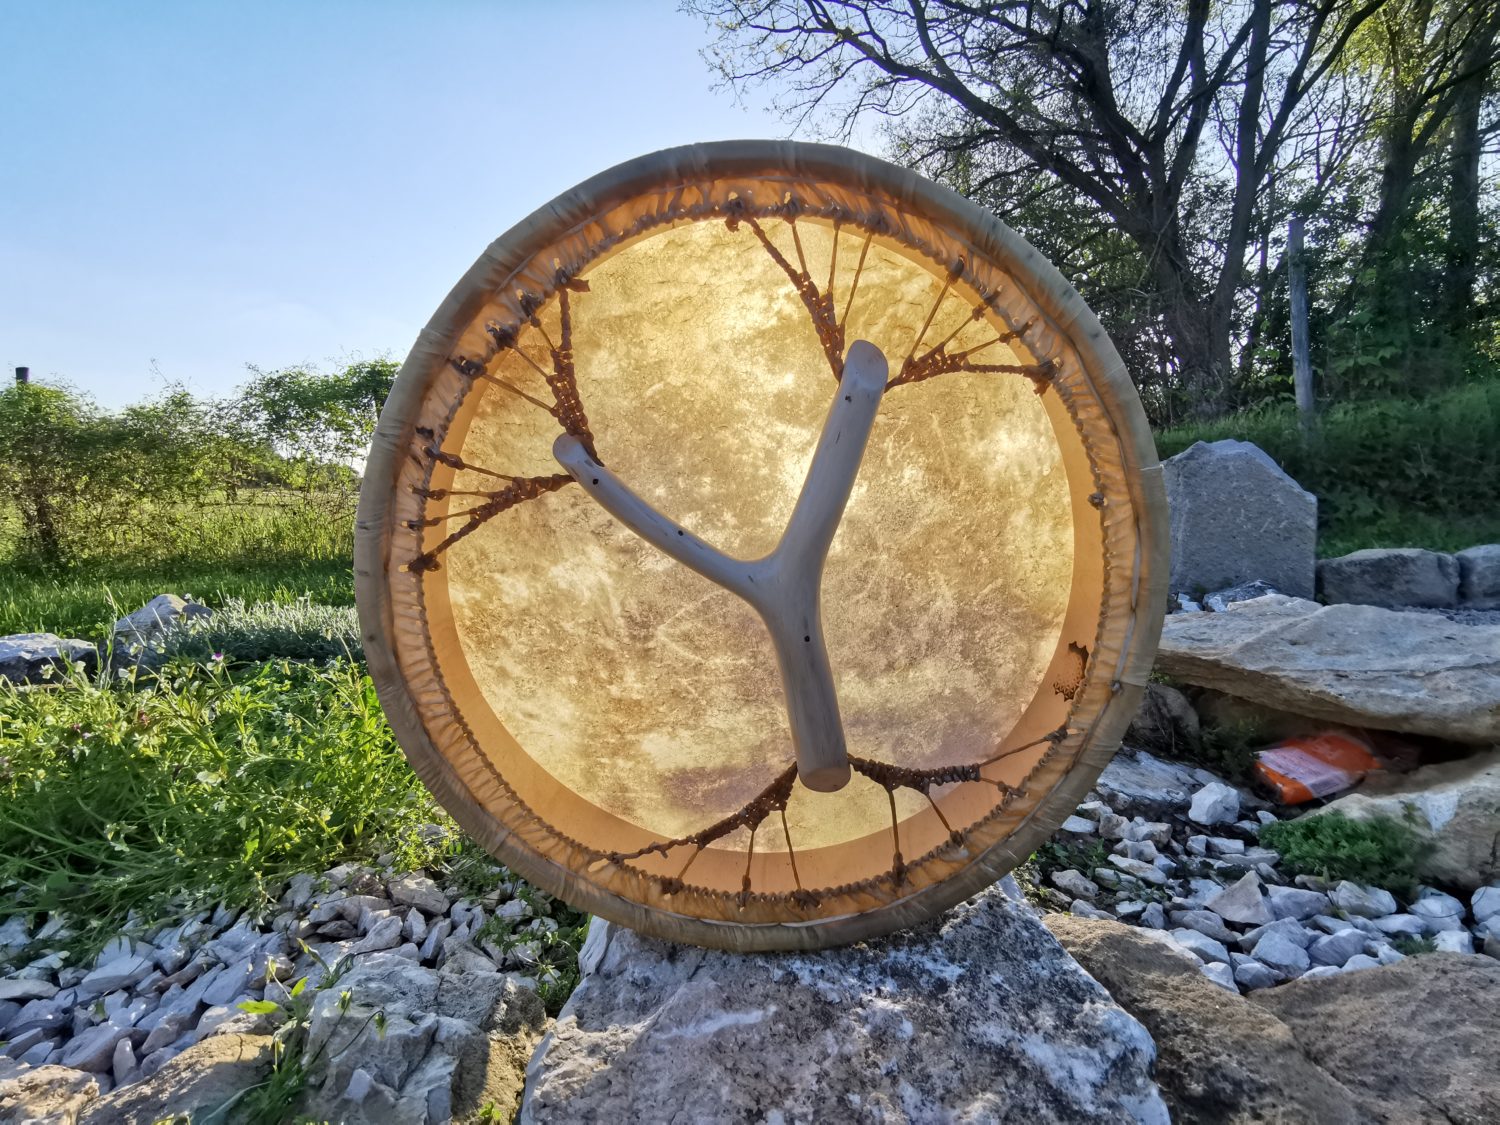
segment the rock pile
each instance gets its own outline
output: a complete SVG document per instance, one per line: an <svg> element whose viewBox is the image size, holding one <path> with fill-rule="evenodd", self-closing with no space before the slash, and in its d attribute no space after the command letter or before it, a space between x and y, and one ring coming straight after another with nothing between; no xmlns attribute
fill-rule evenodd
<svg viewBox="0 0 1500 1125"><path fill-rule="evenodd" d="M536 989L556 978L557 970L541 964L540 944L559 923L515 881L502 880L481 898L467 898L419 873L388 877L348 865L291 880L275 917L260 919L223 909L202 912L181 923L114 940L88 965L69 965L65 954L50 948L66 939L66 918L52 917L33 934L19 917L0 927L0 954L27 952L30 961L0 982L0 1032L4 1055L32 1067L83 1072L101 1096L155 1075L215 1033L248 1031L242 1004L265 999L284 1001L291 983L305 977L313 990L342 961L348 968L338 991L317 995L310 1034L314 1050L333 1040L323 1096L357 1102L372 1097L404 1121L445 1120L446 1107L497 1081L474 1082L489 1064L491 1031L535 1031L543 1015ZM383 1010L381 1044L353 1048L334 1029L359 1025L329 1008L347 988L357 1009ZM515 1075L525 1063L509 1045L499 1052ZM370 1060L363 1065L337 1062L348 1056ZM508 924L487 927L491 917Z"/></svg>
<svg viewBox="0 0 1500 1125"><path fill-rule="evenodd" d="M1454 555L1416 548L1389 548L1360 550L1340 557L1321 560L1317 566L1318 594L1326 603L1350 603L1389 607L1407 606L1440 609L1494 610L1500 607L1500 545L1492 544L1472 548Z"/></svg>
<svg viewBox="0 0 1500 1125"><path fill-rule="evenodd" d="M1264 801L1209 774L1126 748L1100 776L1094 793L1066 823L1056 840L1080 865L1059 867L1048 874L1053 904L1085 918L1116 919L1155 933L1159 940L1194 957L1207 977L1227 989L1248 992L1298 978L1325 976L1402 961L1401 939L1429 939L1437 950L1468 954L1487 949L1500 957L1500 883L1476 889L1467 901L1427 886L1405 910L1388 891L1346 882L1331 885L1311 876L1286 877L1279 868L1280 854L1258 842L1262 828L1278 819Z"/></svg>

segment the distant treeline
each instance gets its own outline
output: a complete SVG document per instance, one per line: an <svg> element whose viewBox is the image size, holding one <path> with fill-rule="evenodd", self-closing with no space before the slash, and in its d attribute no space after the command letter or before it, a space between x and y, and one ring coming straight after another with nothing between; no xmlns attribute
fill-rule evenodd
<svg viewBox="0 0 1500 1125"><path fill-rule="evenodd" d="M236 506L284 503L289 492L316 502L340 518L349 517L356 475L395 372L395 363L381 360L357 363L331 374L298 368L256 374L230 399L201 399L180 388L119 411L105 411L85 395L65 387L17 383L0 392L0 559L52 568L99 554L101 548L135 544L145 549L183 539L184 527L202 527L201 519L188 517L184 509L214 502Z"/></svg>

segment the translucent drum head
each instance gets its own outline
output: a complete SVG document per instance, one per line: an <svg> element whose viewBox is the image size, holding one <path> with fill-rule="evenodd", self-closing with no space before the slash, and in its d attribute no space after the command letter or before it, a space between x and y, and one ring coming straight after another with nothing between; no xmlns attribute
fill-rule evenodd
<svg viewBox="0 0 1500 1125"><path fill-rule="evenodd" d="M383 414L364 478L355 571L366 652L388 716L413 765L464 828L527 879L587 910L660 936L730 949L808 948L859 939L919 921L977 891L1026 857L1071 811L1115 749L1149 675L1165 597L1165 508L1155 453L1136 394L1113 348L1076 293L1022 239L967 201L904 170L840 148L790 143L732 142L669 150L612 169L555 200L494 242L443 303L405 362ZM827 551L781 566L803 524ZM802 598L800 616L776 615L781 596ZM807 763L818 752L835 765L817 782Z"/></svg>

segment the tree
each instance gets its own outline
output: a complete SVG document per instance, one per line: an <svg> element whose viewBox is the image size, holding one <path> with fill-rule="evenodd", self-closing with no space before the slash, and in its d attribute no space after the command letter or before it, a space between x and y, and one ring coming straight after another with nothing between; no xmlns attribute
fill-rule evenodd
<svg viewBox="0 0 1500 1125"><path fill-rule="evenodd" d="M218 432L211 405L198 402L178 388L156 401L129 407L118 414L103 413L91 400L67 389L36 384L17 384L0 393L0 495L10 496L20 515L22 552L51 567L85 553L90 542L109 538L117 528L139 516L143 503L197 499L220 482L211 454Z"/></svg>
<svg viewBox="0 0 1500 1125"><path fill-rule="evenodd" d="M256 377L241 391L239 416L246 428L278 453L301 464L307 470L305 480L308 487L332 474L347 476L349 467L364 458L398 366L390 360L381 359L351 364L338 373L327 374L304 368L292 368L266 373L253 368Z"/></svg>
<svg viewBox="0 0 1500 1125"><path fill-rule="evenodd" d="M1221 413L1230 403L1234 331L1258 205L1288 138L1303 126L1310 98L1363 24L1388 0L1253 0L1217 6L1210 0L1001 0L983 5L961 0L688 0L687 6L720 28L710 53L727 80L740 85L776 78L789 84L780 104L800 120L831 111L843 134L867 111L898 119L924 114L925 141L910 153L968 181L966 190L990 192L1004 214L1054 186L1127 238L1183 387L1200 414Z"/></svg>

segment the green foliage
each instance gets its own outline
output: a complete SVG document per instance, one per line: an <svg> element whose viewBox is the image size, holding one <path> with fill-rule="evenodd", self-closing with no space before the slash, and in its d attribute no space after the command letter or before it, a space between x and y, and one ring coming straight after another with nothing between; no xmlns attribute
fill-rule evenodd
<svg viewBox="0 0 1500 1125"><path fill-rule="evenodd" d="M0 391L0 495L14 503L18 518L13 528L19 553L42 565L55 565L72 555L101 528L127 521L134 507L144 502L185 499L197 495L205 485L198 438L204 430L201 415L190 409L191 398L179 391L159 402L140 405L116 416L103 413L88 399L65 389L18 383Z"/></svg>
<svg viewBox="0 0 1500 1125"><path fill-rule="evenodd" d="M1429 936L1397 935L1391 939L1392 946L1399 952L1407 956L1414 956L1436 952L1435 938Z"/></svg>
<svg viewBox="0 0 1500 1125"><path fill-rule="evenodd" d="M302 368L293 368L267 373L258 372L241 394L242 416L248 426L265 442L291 460L310 468L343 465L364 457L398 366L390 360L357 362L332 375Z"/></svg>
<svg viewBox="0 0 1500 1125"><path fill-rule="evenodd" d="M189 595L212 606L232 597L249 602L294 603L303 598L329 605L352 605L352 513L346 503L340 511L330 496L326 505L282 493L256 493L252 502L235 505L207 503L184 507L156 525L164 532L152 545L124 545L72 568L40 570L20 559L0 566L0 632L51 631L103 641L114 620L163 591Z"/></svg>
<svg viewBox="0 0 1500 1125"><path fill-rule="evenodd" d="M523 946L536 956L535 974L539 982L538 993L549 1015L556 1016L581 979L578 960L590 921L589 916L573 909L563 902L523 883L517 889L517 896L531 907L532 918L515 920L492 915L474 937L476 943L491 942L505 953ZM535 919L549 919L555 923L555 928L531 928Z"/></svg>
<svg viewBox="0 0 1500 1125"><path fill-rule="evenodd" d="M1256 751L1265 747L1268 741L1264 727L1250 720L1241 720L1222 724L1206 725L1201 730L1200 751L1192 760L1212 772L1240 784L1247 784L1252 780Z"/></svg>
<svg viewBox="0 0 1500 1125"><path fill-rule="evenodd" d="M1054 838L1031 855L1029 862L1035 867L1039 882L1045 882L1054 872L1073 868L1087 876L1097 868L1108 866L1109 850L1101 840L1091 839L1075 842L1068 842Z"/></svg>
<svg viewBox="0 0 1500 1125"><path fill-rule="evenodd" d="M1159 455L1169 457L1198 441L1238 438L1258 444L1304 487L1319 496L1320 555L1331 556L1368 546L1421 546L1449 551L1500 538L1500 379L1491 379L1420 398L1391 398L1337 405L1322 415L1313 433L1304 435L1292 406L1284 404L1248 411L1210 422L1174 427L1157 435Z"/></svg>
<svg viewBox="0 0 1500 1125"><path fill-rule="evenodd" d="M347 660L316 666L279 661L242 670L176 665L137 682L92 682L76 674L63 690L0 690L0 916L64 910L82 945L101 942L124 929L127 914L162 922L209 903L262 908L293 874L389 852L408 870L434 858L417 829L443 817L393 741L367 674Z"/></svg>
<svg viewBox="0 0 1500 1125"><path fill-rule="evenodd" d="M274 659L321 660L362 657L362 645L357 616L353 608L319 605L304 597L291 604L253 603L234 598L227 600L210 618L170 634L165 649L168 656L203 662L216 659L230 663L259 662Z"/></svg>
<svg viewBox="0 0 1500 1125"><path fill-rule="evenodd" d="M1409 898L1415 889L1417 868L1430 847L1409 825L1395 819L1378 817L1358 821L1336 811L1265 825L1260 836L1261 843L1281 853L1283 863L1294 873L1311 874L1330 880L1345 880L1380 887Z"/></svg>
<svg viewBox="0 0 1500 1125"><path fill-rule="evenodd" d="M300 1101L333 1035L311 1057L306 1052L316 994L334 989L350 965L347 957L331 965L303 942L302 949L311 956L322 971L317 987L307 989L308 977L301 977L289 987L275 979L269 965L265 981L266 1000L243 1002L237 1006L243 1011L277 1017L272 1039L272 1067L267 1080L236 1094L230 1101L210 1114L206 1120L215 1121L229 1119L249 1125L278 1125L289 1120L292 1109ZM341 993L335 1028L346 1018L352 997L347 989ZM382 1014L378 1011L366 1018L366 1024ZM268 998L280 994L277 1001Z"/></svg>

